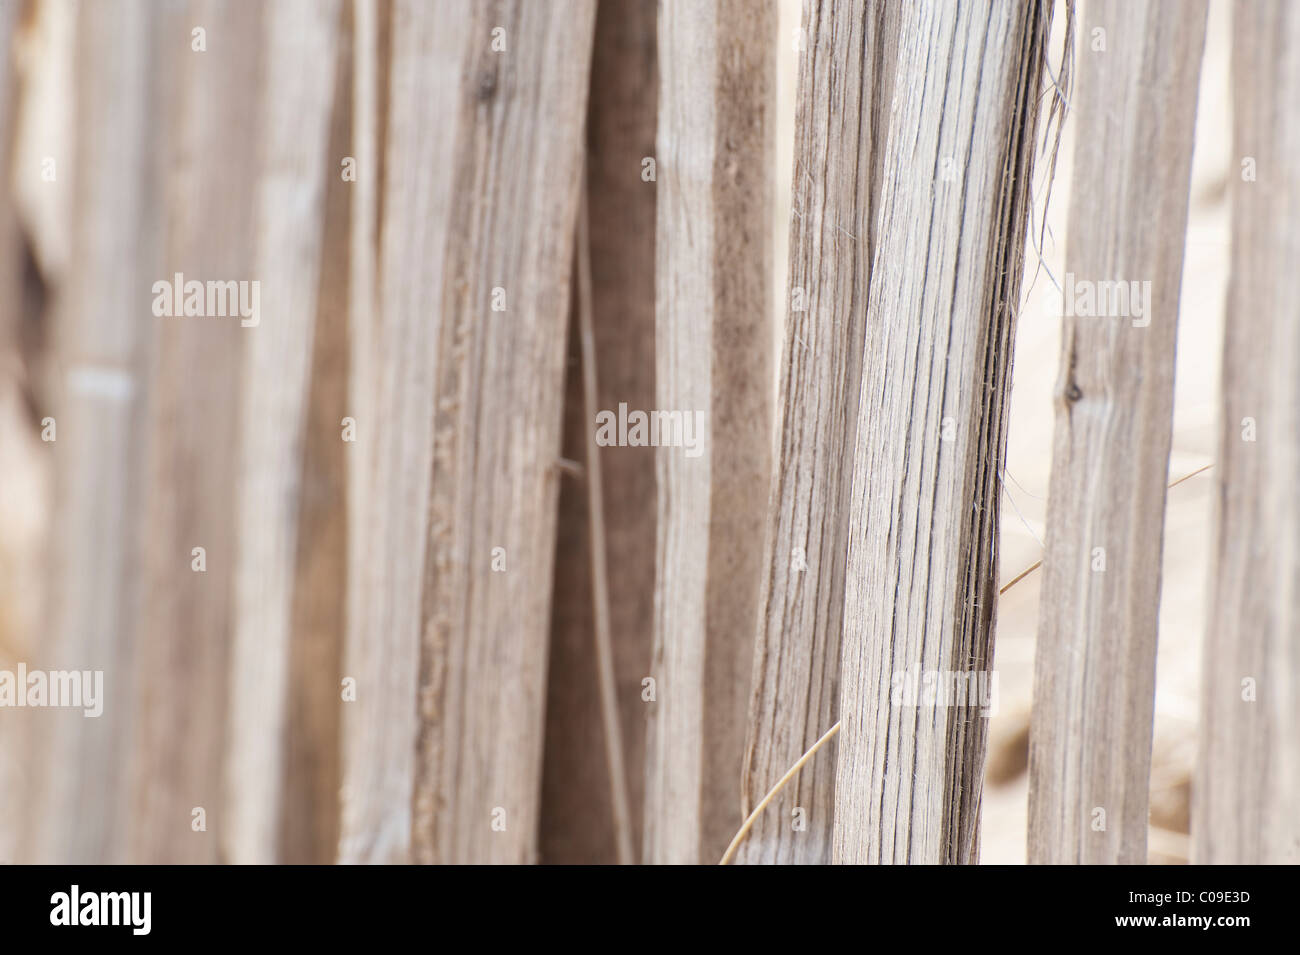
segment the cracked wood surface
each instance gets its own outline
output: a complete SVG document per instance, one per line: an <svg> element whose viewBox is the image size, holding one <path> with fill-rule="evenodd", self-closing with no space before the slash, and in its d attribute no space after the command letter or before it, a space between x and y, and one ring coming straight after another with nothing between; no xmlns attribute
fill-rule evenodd
<svg viewBox="0 0 1300 955"><path fill-rule="evenodd" d="M909 4L902 10L890 134L884 160L878 247L872 272L853 469L843 635L833 854L835 863L968 863L977 861L979 808L987 727L976 700L960 706L897 706L891 698L896 675L925 671L977 673L991 669L1001 465L1005 452L1006 405L1043 67L1052 3L997 2L975 5Z"/></svg>

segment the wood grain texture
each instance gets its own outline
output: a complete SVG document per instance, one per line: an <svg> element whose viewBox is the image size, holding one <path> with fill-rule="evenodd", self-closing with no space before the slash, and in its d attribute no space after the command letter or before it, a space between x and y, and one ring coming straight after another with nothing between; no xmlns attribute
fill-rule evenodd
<svg viewBox="0 0 1300 955"><path fill-rule="evenodd" d="M301 617L300 589L313 583L312 549L300 550L301 536L328 526L333 517L328 508L317 511L310 495L327 466L304 453L321 439L307 431L309 421L329 429L329 440L343 443L337 425L310 413L310 399L325 397L311 392L319 287L322 273L327 182L340 176L329 150L342 3L297 0L276 5L266 11L266 83L259 139L263 147L255 223L255 270L262 278L258 324L241 329L246 356L240 434L236 564L225 797L221 835L224 860L239 864L266 864L280 860L284 816L308 814L307 806L284 804L289 775L291 694L323 691L326 701L338 700L333 672L293 668L316 642L338 643L327 618L313 634L294 628L310 624ZM325 577L313 602L319 604L338 596L343 581ZM342 552L342 539L318 553L322 561ZM301 721L295 721L295 744L303 744ZM297 766L301 785L310 766Z"/></svg>
<svg viewBox="0 0 1300 955"><path fill-rule="evenodd" d="M143 314L147 316L149 283L156 277L159 200L148 187L147 170L157 128L148 80L158 52L146 3L82 7L69 38L75 45L74 103L75 155L55 155L55 179L42 185L76 195L76 219L68 224L71 252L57 289L52 346L58 377L51 412L57 423L57 440L51 447L56 484L51 545L52 564L45 629L27 665L32 669L100 670L103 674L102 716L88 720L80 710L46 709L33 714L26 819L16 855L21 862L93 864L120 861L127 855L127 824L139 807L133 804L127 771L134 715L133 634L139 618L139 552L136 531L145 512L141 467L148 389ZM39 166L23 169L23 175L40 176Z"/></svg>
<svg viewBox="0 0 1300 955"><path fill-rule="evenodd" d="M1063 330L1035 671L1030 757L1029 860L1034 863L1144 863L1145 855L1164 507L1172 422L1174 354L1200 62L1207 14L1205 2L1098 0L1087 5L1082 34L1080 77L1073 106L1077 140L1064 282L1068 305ZM1078 283L1149 282L1144 315L1135 318L1133 303L1102 316L1074 315ZM1094 51L1099 29L1104 31L1106 51Z"/></svg>
<svg viewBox="0 0 1300 955"><path fill-rule="evenodd" d="M932 671L977 674L990 669L996 592L999 476L1005 451L1006 403L1043 63L1053 4L999 1L987 4L920 3L903 5L893 108L883 171L879 241L872 271L854 461L845 598L833 852L835 863L965 863L977 861L979 808L986 730L977 698L958 705L894 705L895 675Z"/></svg>
<svg viewBox="0 0 1300 955"><path fill-rule="evenodd" d="M358 419L358 450L366 456L365 494L352 498L360 512L352 526L360 530L349 539L349 564L357 576L350 594L343 674L355 682L357 699L344 708L342 811L339 858L343 862L407 862L410 857L410 822L414 772L421 609L420 594L427 523L411 519L411 507L420 513L428 500L432 450L429 433L434 410L433 371L437 358L435 329L424 306L440 299L442 261L448 242L448 216L456 143L459 88L469 12L464 3L431 7L395 3L388 31L388 72L373 85L389 90L380 169L363 168L358 176L379 178L374 318L372 322L373 375L365 381L354 371L353 383L373 386L373 395L353 394L353 402L371 413ZM425 128L440 134L424 137Z"/></svg>
<svg viewBox="0 0 1300 955"><path fill-rule="evenodd" d="M837 2L807 5L798 79L792 195L788 316L782 360L776 457L768 516L743 785L746 814L836 720L850 485L872 256L877 244L874 230L893 76L898 7ZM834 790L835 747L829 744L758 820L737 854L736 863L830 863ZM793 828L795 808L802 809L802 829Z"/></svg>
<svg viewBox="0 0 1300 955"><path fill-rule="evenodd" d="M654 329L655 181L642 181L642 158L654 156L657 107L656 5L654 0L602 0L597 11L587 126L586 192L589 223L591 284L598 409L648 409L654 406ZM565 479L561 487L547 701L544 783L540 839L543 863L613 862L617 858L610 777L600 705L592 608L589 503L590 475ZM633 860L639 855L645 763L645 733L648 703L641 699L641 681L650 674L655 572L655 451L644 447L609 447L598 450L603 479L605 552L609 571L609 610L624 765L630 805ZM571 334L563 456L588 464L587 442L595 426L583 399L581 347L576 326Z"/></svg>
<svg viewBox="0 0 1300 955"><path fill-rule="evenodd" d="M1300 346L1293 282L1300 251L1300 115L1300 6L1280 0L1235 3L1233 29L1232 251L1222 376L1223 408L1216 480L1218 491L1206 637L1199 761L1193 798L1194 863L1283 864L1300 862L1300 736L1300 648L1295 637L1300 621L1300 509L1295 496L1300 474L1300 391L1296 372ZM1253 159L1253 179L1247 180L1241 162Z"/></svg>
<svg viewBox="0 0 1300 955"><path fill-rule="evenodd" d="M384 164L392 30L392 3L387 0L352 0L354 55L352 67L352 157L357 163L357 179L350 184L348 283L348 345L347 416L359 425L346 455L347 519L345 631L340 679L357 679L349 664L365 663L366 650L352 645L364 618L362 610L366 590L376 584L369 567L367 535L375 505L373 485L378 455L374 411L379 397L378 372L380 329L379 259L384 187ZM350 786L353 800L361 796L345 770L346 760L359 758L348 742L349 723L345 712L361 701L345 701L340 717L340 779L338 831L341 851L345 830L344 813L349 811L343 786ZM393 653L396 642L377 652ZM380 732L372 725L367 732ZM402 674L391 677L400 682Z"/></svg>
<svg viewBox="0 0 1300 955"><path fill-rule="evenodd" d="M363 540L367 574L349 631L345 673L356 677L358 699L345 710L345 773L341 857L344 861L523 862L535 861L561 416L573 229L582 169L582 139L595 4L449 3L398 3L393 10L380 259L375 460ZM494 547L505 562L504 571L493 571Z"/></svg>
<svg viewBox="0 0 1300 955"><path fill-rule="evenodd" d="M771 349L770 305L771 101L773 94L775 10L768 2L669 0L660 7L661 76L657 152L659 198L656 241L656 389L658 410L704 415L699 456L687 456L685 447L658 448L658 527L653 670L657 685L647 746L644 860L653 863L716 862L742 820L740 785L764 524L760 503L767 499L770 461Z"/></svg>

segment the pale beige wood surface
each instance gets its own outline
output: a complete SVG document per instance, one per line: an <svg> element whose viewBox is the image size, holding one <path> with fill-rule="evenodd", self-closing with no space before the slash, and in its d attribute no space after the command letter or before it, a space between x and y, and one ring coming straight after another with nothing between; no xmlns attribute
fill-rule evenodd
<svg viewBox="0 0 1300 955"><path fill-rule="evenodd" d="M377 372L380 318L379 263L384 150L389 89L392 3L388 0L353 0L354 58L352 68L353 111L351 156L357 164L357 179L350 184L348 283L348 339L347 408L343 416L360 425L346 454L347 518L345 629L340 674L340 701L344 679L357 680L353 667L366 665L366 650L353 647L353 636L361 625L364 593L379 580L371 575L366 541L376 504L373 498L377 449L374 411L379 395ZM347 799L364 799L358 782L348 782L347 761L365 759L356 749L356 723L350 725L346 710L361 703L345 701L340 713L338 818L336 824L340 840L336 855L344 856L347 813L359 811L355 801L350 810ZM366 700L363 705L382 720L387 705L396 706L397 701ZM400 720L395 727L397 743L407 742L403 721L411 714L386 711ZM391 642L376 650L392 662L399 643ZM391 802L398 814L401 810L395 786ZM402 672L387 676L401 686ZM406 759L410 748L394 750ZM384 672L375 668L372 680ZM364 732L379 733L376 725Z"/></svg>
<svg viewBox="0 0 1300 955"><path fill-rule="evenodd" d="M1233 162L1229 175L1232 210L1232 253L1223 360L1223 402L1216 484L1218 493L1209 587L1199 752L1193 803L1194 863L1283 864L1300 862L1300 648L1296 635L1300 616L1300 512L1296 492L1300 471L1300 399L1296 365L1300 351L1293 280L1300 253L1300 111L1300 6L1280 0L1235 3L1233 30Z"/></svg>
<svg viewBox="0 0 1300 955"><path fill-rule="evenodd" d="M374 69L387 68L373 83L388 90L381 141L382 169L361 169L358 176L377 177L384 211L377 230L375 314L372 320L373 375L366 380L354 372L353 383L372 387L370 396L353 394L353 402L370 413L358 419L358 447L367 457L365 492L351 499L360 512L350 525L359 530L349 541L349 564L358 578L350 592L343 675L355 685L356 699L344 705L342 798L339 859L343 862L406 862L410 856L417 708L411 705L419 686L420 599L427 521L411 519L411 508L423 514L429 496L432 449L430 426L435 409L433 370L438 354L427 304L440 301L452 181L446 171L456 167L458 96L469 10L465 3L428 6L395 3L387 37L376 37L376 45L388 45L390 60L372 57ZM423 137L424 129L438 129L438 136Z"/></svg>
<svg viewBox="0 0 1300 955"><path fill-rule="evenodd" d="M1079 303L1078 283L1150 282L1142 316L1132 305L1122 314L1064 317L1036 657L1030 754L1029 861L1036 863L1145 863L1162 531L1172 422L1174 354L1195 115L1206 15L1204 2L1098 2L1087 4L1080 32L1080 70L1072 108L1077 138L1064 285L1066 294ZM1105 52L1093 50L1099 31L1104 31Z"/></svg>
<svg viewBox="0 0 1300 955"><path fill-rule="evenodd" d="M131 861L154 863L209 863L220 859L217 833L222 830L222 760L226 739L235 565L239 414L245 330L237 317L155 317L143 297L129 317L149 344L152 400L146 422L149 435L144 604L135 645L139 685L137 722L132 743ZM172 281L178 272L188 281L247 281L255 279L252 248L258 174L259 71L264 49L264 22L258 10L233 3L198 3L174 10L154 26L167 70L175 70L184 80L155 87L166 99L154 108L166 122L164 148L150 164L164 176L151 190L167 211L161 234L163 257L150 281ZM228 53L228 60L192 49L191 28L205 28L208 43ZM206 570L193 570L193 549L203 547ZM192 829L194 809L203 809L205 830Z"/></svg>
<svg viewBox="0 0 1300 955"><path fill-rule="evenodd" d="M40 576L23 570L24 558L21 535L13 532L19 508L30 515L35 510L30 502L21 500L12 489L19 486L12 457L26 450L16 433L18 421L33 425L40 420L31 404L33 393L32 349L24 347L23 334L40 315L33 296L25 294L28 288L37 289L40 284L24 276L24 244L12 189L0 189L0 295L12 304L0 313L0 403L0 472L5 474L4 490L0 492L0 526L6 533L0 540L0 615L0 666L10 668L24 655L28 634L23 605L38 606L41 599L31 581ZM7 805L17 806L25 784L26 747L29 735L23 719L10 716L0 722L0 790ZM7 56L0 60L0 182L11 183L17 128L16 115L19 103L16 64ZM0 863L13 862L22 827L17 812L0 813ZM12 50L19 34L19 3L0 1L0 50ZM22 417L14 412L18 395L25 397Z"/></svg>
<svg viewBox="0 0 1300 955"><path fill-rule="evenodd" d="M342 3L293 0L265 10L266 90L257 133L262 148L255 216L255 274L267 276L261 287L257 325L240 329L245 356L236 507L238 540L233 600L233 640L221 842L224 860L239 864L267 864L281 859L281 829L286 817L307 814L303 806L284 803L291 780L288 763L291 685L301 693L324 692L326 700L338 700L333 673L293 667L305 648L336 640L328 620L316 622L316 632L295 631L295 621L303 626L297 585L310 574L311 549L300 549L300 538L332 515L315 511L310 495L327 463L304 455L306 445L316 449L321 438L307 430L309 421L332 432L326 440L342 442L341 428L308 412L311 397L320 407L326 396L311 391L319 289L322 272L327 183L340 175L329 148ZM339 581L323 581L315 600L326 600L341 589Z"/></svg>
<svg viewBox="0 0 1300 955"><path fill-rule="evenodd" d="M367 576L349 632L345 674L356 677L358 700L345 709L345 777L341 856L344 861L527 862L535 860L564 362L573 226L579 190L594 3L533 4L503 10L460 2L394 5L381 231L375 421L375 466L362 541ZM505 570L493 571L494 548L501 548Z"/></svg>
<svg viewBox="0 0 1300 955"><path fill-rule="evenodd" d="M5 289L13 304L0 312L0 348L20 354L24 324L31 321L23 296L23 240L12 188L0 190L0 289ZM0 182L11 183L17 126L19 78L13 56L0 57ZM0 3L0 51L13 51L23 33L20 26L21 5L13 0ZM2 370L17 377L18 372L6 364Z"/></svg>
<svg viewBox="0 0 1300 955"><path fill-rule="evenodd" d="M704 415L699 456L687 456L684 447L658 448L658 535L653 678L657 681L647 746L644 860L653 863L716 862L742 820L740 782L770 459L771 354L770 297L771 112L773 107L775 10L768 2L703 4L689 0L669 0L660 9L661 78L657 145L658 209L656 244L656 402L659 410Z"/></svg>
<svg viewBox="0 0 1300 955"><path fill-rule="evenodd" d="M1005 409L1044 59L1052 4L996 2L982 5L907 4L902 14L890 134L882 171L880 242L873 264L854 461L844 619L833 855L835 862L977 862L979 809L986 728L977 700L962 706L896 706L890 696L894 675L920 671L977 673L991 669L1000 476L1005 446Z"/></svg>
<svg viewBox="0 0 1300 955"><path fill-rule="evenodd" d="M798 78L792 194L788 315L781 369L776 456L767 522L744 780L744 806L746 814L836 720L852 451L855 438L875 223L888 117L899 10L885 5L838 2L808 7ZM758 819L736 857L736 863L829 863L833 815L835 748L826 746Z"/></svg>
<svg viewBox="0 0 1300 955"><path fill-rule="evenodd" d="M654 408L654 329L655 181L644 180L642 159L654 156L657 96L656 7L654 0L606 0L598 5L587 128L587 205L597 410ZM600 703L592 602L589 503L591 474L562 478L548 682L540 859L548 863L612 862L618 859L613 788ZM642 699L642 680L649 676L653 611L655 534L655 451L645 447L606 447L598 450L603 490L603 527L614 679L630 817L627 836L634 861L640 841L648 702ZM587 464L595 422L582 393L581 345L576 324L571 334L565 416L564 457Z"/></svg>
<svg viewBox="0 0 1300 955"><path fill-rule="evenodd" d="M343 419L352 413L349 397L351 341L365 332L350 326L353 276L351 270L353 180L343 180L341 157L352 156L355 92L351 85L355 54L356 4L340 4L339 53L336 59L329 136L324 154L325 176L323 231L302 465L291 632L278 856L284 863L319 864L334 862L338 850L342 655L346 624L349 468L354 442L343 442Z"/></svg>
<svg viewBox="0 0 1300 955"><path fill-rule="evenodd" d="M79 709L45 709L31 714L32 744L25 774L28 786L24 826L16 853L18 861L49 863L101 863L123 859L127 851L129 821L137 810L127 776L134 718L133 634L138 618L138 528L145 514L141 461L147 391L146 354L139 314L150 302L143 292L157 276L155 235L160 204L144 177L157 125L149 104L149 77L157 49L147 4L84 7L66 39L74 45L75 155L55 155L55 178L42 184L77 195L77 216L67 227L70 239L67 269L58 288L52 342L56 381L47 413L57 421L57 441L48 447L54 457L55 489L51 539L52 577L43 637L26 662L29 668L103 671L102 715L88 720ZM21 175L40 177L40 165L24 168Z"/></svg>

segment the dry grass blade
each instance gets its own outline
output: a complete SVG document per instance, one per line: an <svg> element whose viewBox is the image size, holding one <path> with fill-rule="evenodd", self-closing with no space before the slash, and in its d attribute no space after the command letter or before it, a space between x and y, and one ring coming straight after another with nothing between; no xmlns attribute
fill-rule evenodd
<svg viewBox="0 0 1300 955"><path fill-rule="evenodd" d="M1041 559L1031 565L1002 587L999 591L999 595L1004 594L1017 584L1043 565ZM1177 479L1166 487L1172 489L1182 483L1214 467L1215 463L1211 462Z"/></svg>
<svg viewBox="0 0 1300 955"><path fill-rule="evenodd" d="M595 429L587 428L587 474L594 628L602 720L606 746L615 829L617 858L621 865L633 864L631 820L623 744L616 694L616 677L611 639L602 475ZM595 420L598 408L595 340L593 327L591 265L587 199L584 191L578 217L578 284L583 392L588 421Z"/></svg>
<svg viewBox="0 0 1300 955"><path fill-rule="evenodd" d="M787 783L795 777L802 768L816 753L822 746L837 734L842 724L838 721L817 740L813 745L778 781L758 805L752 810L732 840L718 865L726 865L731 860L758 817L773 800Z"/></svg>

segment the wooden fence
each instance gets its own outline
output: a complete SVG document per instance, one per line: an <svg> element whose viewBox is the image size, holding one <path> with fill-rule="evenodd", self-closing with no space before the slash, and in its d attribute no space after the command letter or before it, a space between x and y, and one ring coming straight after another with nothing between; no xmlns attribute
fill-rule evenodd
<svg viewBox="0 0 1300 955"><path fill-rule="evenodd" d="M0 346L2 467L24 459L39 489L0 473L3 570L0 661L0 858L42 862L977 863L1000 591L999 542L1016 328L1065 123L1074 145L1060 302L1061 346L1028 755L1028 860L1037 863L1146 862L1157 631L1180 293L1207 0L806 0L795 37L779 34L775 0L184 0L0 0ZM1232 12L1231 256L1192 833L1193 862L1300 862L1300 305L1286 285L1300 252L1300 3L1236 0ZM35 697L25 675L102 674L101 716ZM787 284L772 302L776 155L793 150ZM793 141L777 141L778 43L798 45Z"/></svg>

